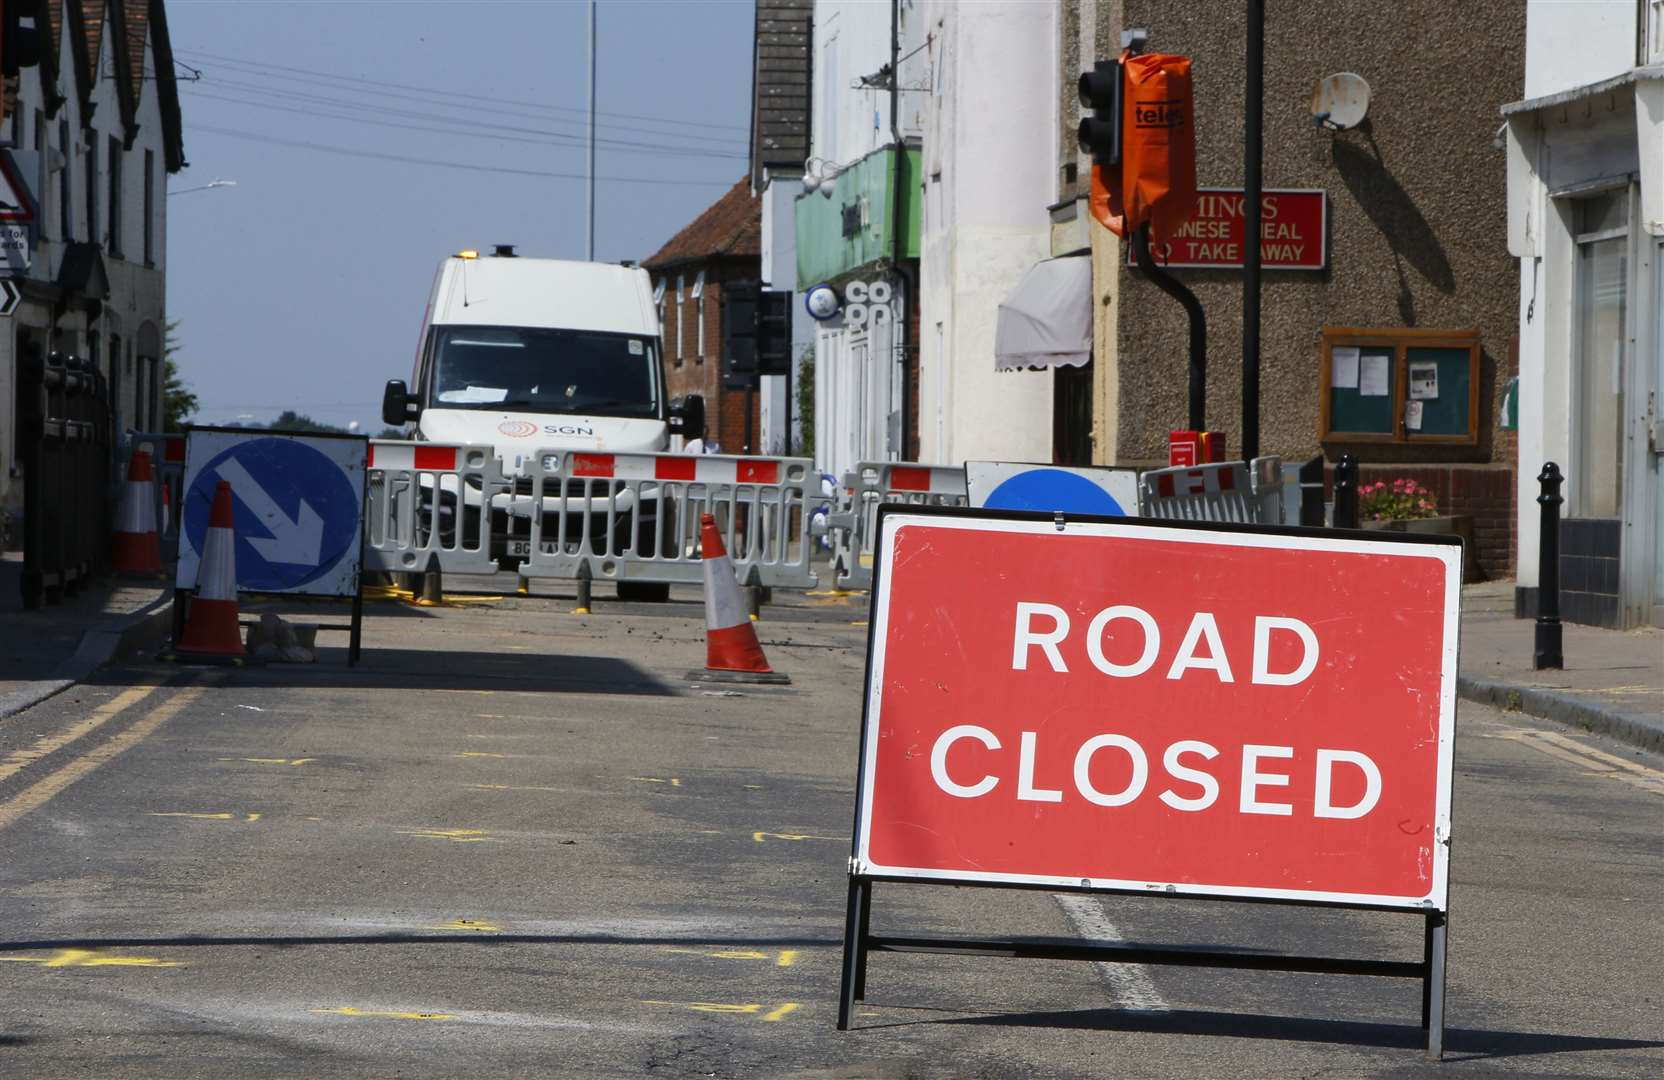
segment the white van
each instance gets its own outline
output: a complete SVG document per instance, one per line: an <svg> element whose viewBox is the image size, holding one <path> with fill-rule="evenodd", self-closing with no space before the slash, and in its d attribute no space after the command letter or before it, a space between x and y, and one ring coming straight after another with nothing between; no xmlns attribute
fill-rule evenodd
<svg viewBox="0 0 1664 1080"><path fill-rule="evenodd" d="M665 397L657 312L647 271L631 266L515 256L512 246L499 246L489 258L467 250L441 262L426 306L411 383L389 381L383 397L383 419L391 425L413 424L415 440L494 446L506 475L519 476L538 450L666 451L673 431L694 437L703 430L703 401L694 394L672 406ZM508 513L502 500L494 500L496 557L505 569L524 558L530 508ZM467 518L479 513L478 493L466 501Z"/></svg>

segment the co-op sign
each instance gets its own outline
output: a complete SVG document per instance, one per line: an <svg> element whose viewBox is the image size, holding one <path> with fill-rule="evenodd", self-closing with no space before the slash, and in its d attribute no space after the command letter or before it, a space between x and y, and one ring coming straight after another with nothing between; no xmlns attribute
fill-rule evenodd
<svg viewBox="0 0 1664 1080"><path fill-rule="evenodd" d="M1200 188L1195 213L1164 243L1152 243L1151 255L1158 264L1171 268L1241 268L1244 264L1247 231L1245 193L1242 189ZM1327 195L1321 189L1270 189L1262 192L1261 248L1262 267L1269 270L1317 270L1326 266L1327 238ZM1128 266L1136 265L1132 248L1128 245Z"/></svg>
<svg viewBox="0 0 1664 1080"><path fill-rule="evenodd" d="M1445 909L1460 552L1452 545L1110 524L936 516L897 510L883 518L880 580L875 598L854 872L866 876L1169 892L1379 906Z"/></svg>

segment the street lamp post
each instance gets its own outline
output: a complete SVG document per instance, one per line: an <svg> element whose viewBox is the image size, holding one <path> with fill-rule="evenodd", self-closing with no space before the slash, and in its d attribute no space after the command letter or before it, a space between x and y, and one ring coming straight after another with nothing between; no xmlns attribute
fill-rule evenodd
<svg viewBox="0 0 1664 1080"><path fill-rule="evenodd" d="M186 193L202 191L218 188L236 187L238 182L234 180L215 179L206 184L188 188L172 190L167 192L168 197Z"/></svg>

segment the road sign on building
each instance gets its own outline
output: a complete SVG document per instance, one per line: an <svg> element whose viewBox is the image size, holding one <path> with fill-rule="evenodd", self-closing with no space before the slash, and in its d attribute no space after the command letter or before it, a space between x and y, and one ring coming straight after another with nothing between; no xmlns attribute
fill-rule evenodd
<svg viewBox="0 0 1664 1080"><path fill-rule="evenodd" d="M887 513L881 528L855 861L875 876L1078 887L1443 909L1446 895L1460 553L1457 546L1098 523L1076 524Z"/></svg>
<svg viewBox="0 0 1664 1080"><path fill-rule="evenodd" d="M998 462L967 461L965 467L969 505L979 508L1080 514L1102 516L1133 516L1137 515L1138 473L1132 469L1074 467Z"/></svg>
<svg viewBox="0 0 1664 1080"><path fill-rule="evenodd" d="M19 307L21 299L21 289L12 279L0 277L0 318L7 318L12 316Z"/></svg>
<svg viewBox="0 0 1664 1080"><path fill-rule="evenodd" d="M215 488L221 479L230 482L234 498L238 590L330 596L355 596L359 583L367 440L356 436L292 435L250 430L193 428L188 437L177 586L187 590L195 584Z"/></svg>
<svg viewBox="0 0 1664 1080"><path fill-rule="evenodd" d="M14 160L12 150L0 151L0 222L22 224L32 223L36 217L35 203Z"/></svg>

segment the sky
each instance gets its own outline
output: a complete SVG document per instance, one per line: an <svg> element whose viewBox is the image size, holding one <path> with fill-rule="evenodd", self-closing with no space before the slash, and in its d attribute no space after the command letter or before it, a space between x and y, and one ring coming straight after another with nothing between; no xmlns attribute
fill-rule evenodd
<svg viewBox="0 0 1664 1080"><path fill-rule="evenodd" d="M588 4L577 0L170 0L167 9L181 92L186 168L168 180L167 309L179 347L173 358L199 402L198 423L266 423L288 408L323 422L378 432L381 389L389 378L409 379L426 296L440 259L459 250L513 242L522 255L584 258ZM747 172L753 6L750 0L601 0L598 7L596 259L645 259Z"/></svg>

